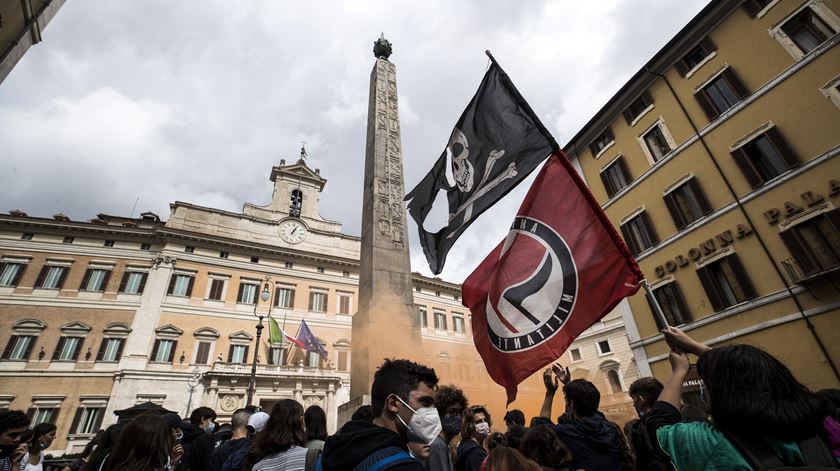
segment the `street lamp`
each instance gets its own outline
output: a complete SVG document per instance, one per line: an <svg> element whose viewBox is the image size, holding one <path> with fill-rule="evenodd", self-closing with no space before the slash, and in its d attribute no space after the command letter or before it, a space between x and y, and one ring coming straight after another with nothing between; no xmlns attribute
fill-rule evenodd
<svg viewBox="0 0 840 471"><path fill-rule="evenodd" d="M186 408L185 417L188 417L191 411L191 406L192 396L197 386L198 386L201 374L198 368L199 367L195 367L192 372L191 376L187 380L189 390L189 394L188 403Z"/></svg>
<svg viewBox="0 0 840 471"><path fill-rule="evenodd" d="M263 324L263 319L271 313L271 303L269 303L268 312L264 315L256 313L259 304L259 300L255 301L254 315L260 320L256 326L256 342L251 373L250 378L247 395L247 405L252 405L253 397L256 385L256 373L259 356L261 333L264 327ZM270 289L270 276L266 275L264 279L264 284L263 291L259 294L259 299L265 302L269 300L271 296Z"/></svg>

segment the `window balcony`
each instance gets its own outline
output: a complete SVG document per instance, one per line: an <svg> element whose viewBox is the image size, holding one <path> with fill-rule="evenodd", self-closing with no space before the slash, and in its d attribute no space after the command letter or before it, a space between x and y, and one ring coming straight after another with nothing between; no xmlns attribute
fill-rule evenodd
<svg viewBox="0 0 840 471"><path fill-rule="evenodd" d="M809 248L809 253L804 254L805 256L797 258L792 258L782 261L781 264L790 279L793 283L802 285L814 282L820 278L840 272L840 258L836 252L827 246L814 246Z"/></svg>

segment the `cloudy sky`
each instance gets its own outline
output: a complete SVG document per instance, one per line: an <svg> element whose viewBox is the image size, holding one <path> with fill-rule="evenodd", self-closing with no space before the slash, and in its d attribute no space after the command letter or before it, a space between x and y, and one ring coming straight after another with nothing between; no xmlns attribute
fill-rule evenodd
<svg viewBox="0 0 840 471"><path fill-rule="evenodd" d="M444 147L452 127L479 84L488 63L483 51L489 48L562 146L632 75L708 2L679 0L515 1L492 0L400 2L158 1L68 1L43 33L43 42L30 50L0 86L0 212L18 208L33 216L49 217L61 211L76 220L88 220L100 212L128 216L139 198L135 215L148 210L168 218L169 203L177 200L239 212L244 202L267 204L271 197L270 168L284 158L294 161L305 139L312 167L318 167L328 182L319 204L323 218L343 221L345 233L359 235L369 73L373 65L372 44L382 31L393 44L398 83L407 191L423 177ZM530 182L530 178L470 227L450 253L442 278L459 283L503 236ZM429 275L413 222L410 228L413 269Z"/></svg>

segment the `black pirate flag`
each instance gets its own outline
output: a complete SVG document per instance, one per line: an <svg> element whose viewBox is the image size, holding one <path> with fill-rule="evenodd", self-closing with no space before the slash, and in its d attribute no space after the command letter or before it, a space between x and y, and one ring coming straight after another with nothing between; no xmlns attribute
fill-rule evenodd
<svg viewBox="0 0 840 471"><path fill-rule="evenodd" d="M558 149L557 143L539 120L503 70L493 60L476 93L455 125L445 149L431 170L406 197L409 212L418 226L420 241L431 269L436 275L442 271L447 253L457 239L476 218L510 191L553 151ZM436 233L429 233L424 229L423 224L440 190L447 191L449 224ZM451 172L452 184L447 179L447 167Z"/></svg>

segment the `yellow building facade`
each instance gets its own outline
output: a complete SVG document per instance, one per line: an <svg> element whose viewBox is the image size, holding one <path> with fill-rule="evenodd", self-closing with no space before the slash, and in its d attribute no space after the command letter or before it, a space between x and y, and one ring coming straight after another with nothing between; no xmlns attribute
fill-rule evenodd
<svg viewBox="0 0 840 471"><path fill-rule="evenodd" d="M594 194L635 255L669 323L710 344L749 343L766 350L788 365L797 377L811 388L838 387L837 368L840 363L840 200L840 43L840 1L760 0L712 1L628 81L564 148L580 170ZM661 326L642 290L624 305L624 320L639 370L665 380L669 375L668 348L658 331Z"/></svg>

